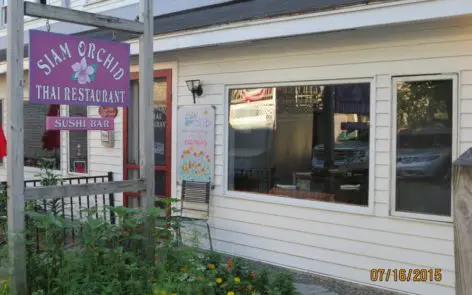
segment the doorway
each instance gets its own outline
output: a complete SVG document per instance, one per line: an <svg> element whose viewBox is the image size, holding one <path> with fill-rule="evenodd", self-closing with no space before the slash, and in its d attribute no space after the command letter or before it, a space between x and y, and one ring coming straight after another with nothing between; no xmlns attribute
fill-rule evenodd
<svg viewBox="0 0 472 295"><path fill-rule="evenodd" d="M154 143L153 148L154 160L155 196L162 197L170 197L171 191L171 137L172 107L172 70L157 70L153 72L153 109ZM131 87L132 99L129 108L123 110L123 154L124 164L123 179L137 179L139 176L139 135L137 123L139 115L139 73L135 72L131 74ZM124 193L124 206L139 206L139 194L133 193Z"/></svg>

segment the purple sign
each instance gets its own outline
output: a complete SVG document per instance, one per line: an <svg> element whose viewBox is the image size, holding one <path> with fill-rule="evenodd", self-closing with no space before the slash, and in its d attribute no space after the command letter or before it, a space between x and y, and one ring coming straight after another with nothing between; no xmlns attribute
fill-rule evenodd
<svg viewBox="0 0 472 295"><path fill-rule="evenodd" d="M76 117L49 117L49 115L46 119L46 130L71 130L75 131L94 130L114 130L114 118L98 118Z"/></svg>
<svg viewBox="0 0 472 295"><path fill-rule="evenodd" d="M31 103L44 104L85 105L128 107L130 94L130 49L129 44L111 41L93 39L34 30L30 30L29 63L30 95L29 99Z"/></svg>

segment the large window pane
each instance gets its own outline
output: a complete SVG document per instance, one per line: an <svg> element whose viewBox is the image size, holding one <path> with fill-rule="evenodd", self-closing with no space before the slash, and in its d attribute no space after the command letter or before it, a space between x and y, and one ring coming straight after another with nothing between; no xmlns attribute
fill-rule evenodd
<svg viewBox="0 0 472 295"><path fill-rule="evenodd" d="M60 168L60 131L54 130L46 130L46 116L60 116L60 105L43 105L24 103L24 165L30 167L43 167L45 166L59 170Z"/></svg>
<svg viewBox="0 0 472 295"><path fill-rule="evenodd" d="M366 206L368 201L370 98L370 84L359 84L302 86L250 89L234 89L230 91L229 134L229 177L228 182L230 190L260 193L268 195L353 204Z"/></svg>
<svg viewBox="0 0 472 295"><path fill-rule="evenodd" d="M451 212L451 190L452 134L453 84L452 80L405 82L397 83L397 148L396 183L396 210L399 211L450 216Z"/></svg>
<svg viewBox="0 0 472 295"><path fill-rule="evenodd" d="M88 138L88 131L69 131L69 168L70 172L79 173L88 173L88 146L87 142ZM87 117L87 106L69 106L69 117Z"/></svg>

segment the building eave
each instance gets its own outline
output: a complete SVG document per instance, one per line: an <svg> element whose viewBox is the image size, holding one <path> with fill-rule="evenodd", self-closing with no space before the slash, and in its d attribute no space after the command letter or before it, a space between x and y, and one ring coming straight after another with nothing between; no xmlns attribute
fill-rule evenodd
<svg viewBox="0 0 472 295"><path fill-rule="evenodd" d="M343 8L329 11L256 20L227 24L198 29L159 35L154 36L154 52L161 52L252 41L259 40L338 31L412 22L424 21L469 15L472 15L472 1L468 0L405 0ZM139 43L137 39L128 41L131 45L131 54L136 55L139 50Z"/></svg>
<svg viewBox="0 0 472 295"><path fill-rule="evenodd" d="M448 18L472 15L472 1L468 0L401 0L397 1L373 3L340 8L327 11L268 18L224 24L158 35L154 36L154 53L195 48L227 45L261 40L340 31L415 22L433 21ZM131 39L124 35L120 40L131 44L131 55L136 55L140 52L138 39ZM6 61L0 63L0 74L6 72ZM93 36L93 32L84 32L84 34ZM25 61L25 69L30 68Z"/></svg>

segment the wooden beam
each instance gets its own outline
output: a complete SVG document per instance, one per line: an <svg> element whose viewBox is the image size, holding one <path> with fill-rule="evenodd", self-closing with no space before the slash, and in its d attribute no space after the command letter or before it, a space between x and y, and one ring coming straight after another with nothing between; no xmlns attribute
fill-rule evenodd
<svg viewBox="0 0 472 295"><path fill-rule="evenodd" d="M472 166L470 162L464 165L460 164L454 167L453 182L454 183L453 196L454 236L455 270L456 277L455 280L456 295L472 295L472 231L471 227L472 213ZM459 159L456 163L461 160Z"/></svg>
<svg viewBox="0 0 472 295"><path fill-rule="evenodd" d="M110 182L80 184L70 185L54 186L32 187L25 187L25 200L39 200L59 198L73 197L91 195L97 195L124 192L138 192L143 190L146 188L145 184L145 180L141 179L129 180Z"/></svg>
<svg viewBox="0 0 472 295"><path fill-rule="evenodd" d="M124 31L139 34L144 34L144 24L141 22L124 19L100 14L92 13L60 7L40 4L41 3L25 2L24 5L25 11L25 15L42 18L90 26L110 29L120 31Z"/></svg>
<svg viewBox="0 0 472 295"><path fill-rule="evenodd" d="M7 12L7 38L8 42L7 49L7 134L8 141L7 150L7 181L8 209L9 255L11 270L11 278L10 282L12 295L20 295L27 294L26 267L26 255L24 231L25 222L24 201L24 145L23 112L24 74L23 69L24 47L24 0L18 0L9 2Z"/></svg>
<svg viewBox="0 0 472 295"><path fill-rule="evenodd" d="M152 1L146 0L140 0L140 18L144 25L144 34L140 36L140 45L139 64L140 68L139 75L139 106L140 110L139 119L139 134L140 166L140 177L147 179L146 187L146 191L143 195L142 206L149 208L154 206L154 156L153 151L154 141L153 118L153 47L153 8Z"/></svg>
<svg viewBox="0 0 472 295"><path fill-rule="evenodd" d="M146 178L146 189L142 196L141 204L142 208L146 210L154 207L155 183L154 153L153 152L154 141L153 118L153 55L153 0L140 0L139 4L140 14L140 19L144 24L144 34L140 36L139 43L139 69L140 67L139 76L139 129L140 173L140 177ZM145 234L146 240L144 249L148 260L152 261L155 249L154 227L154 220L150 217L145 224Z"/></svg>

